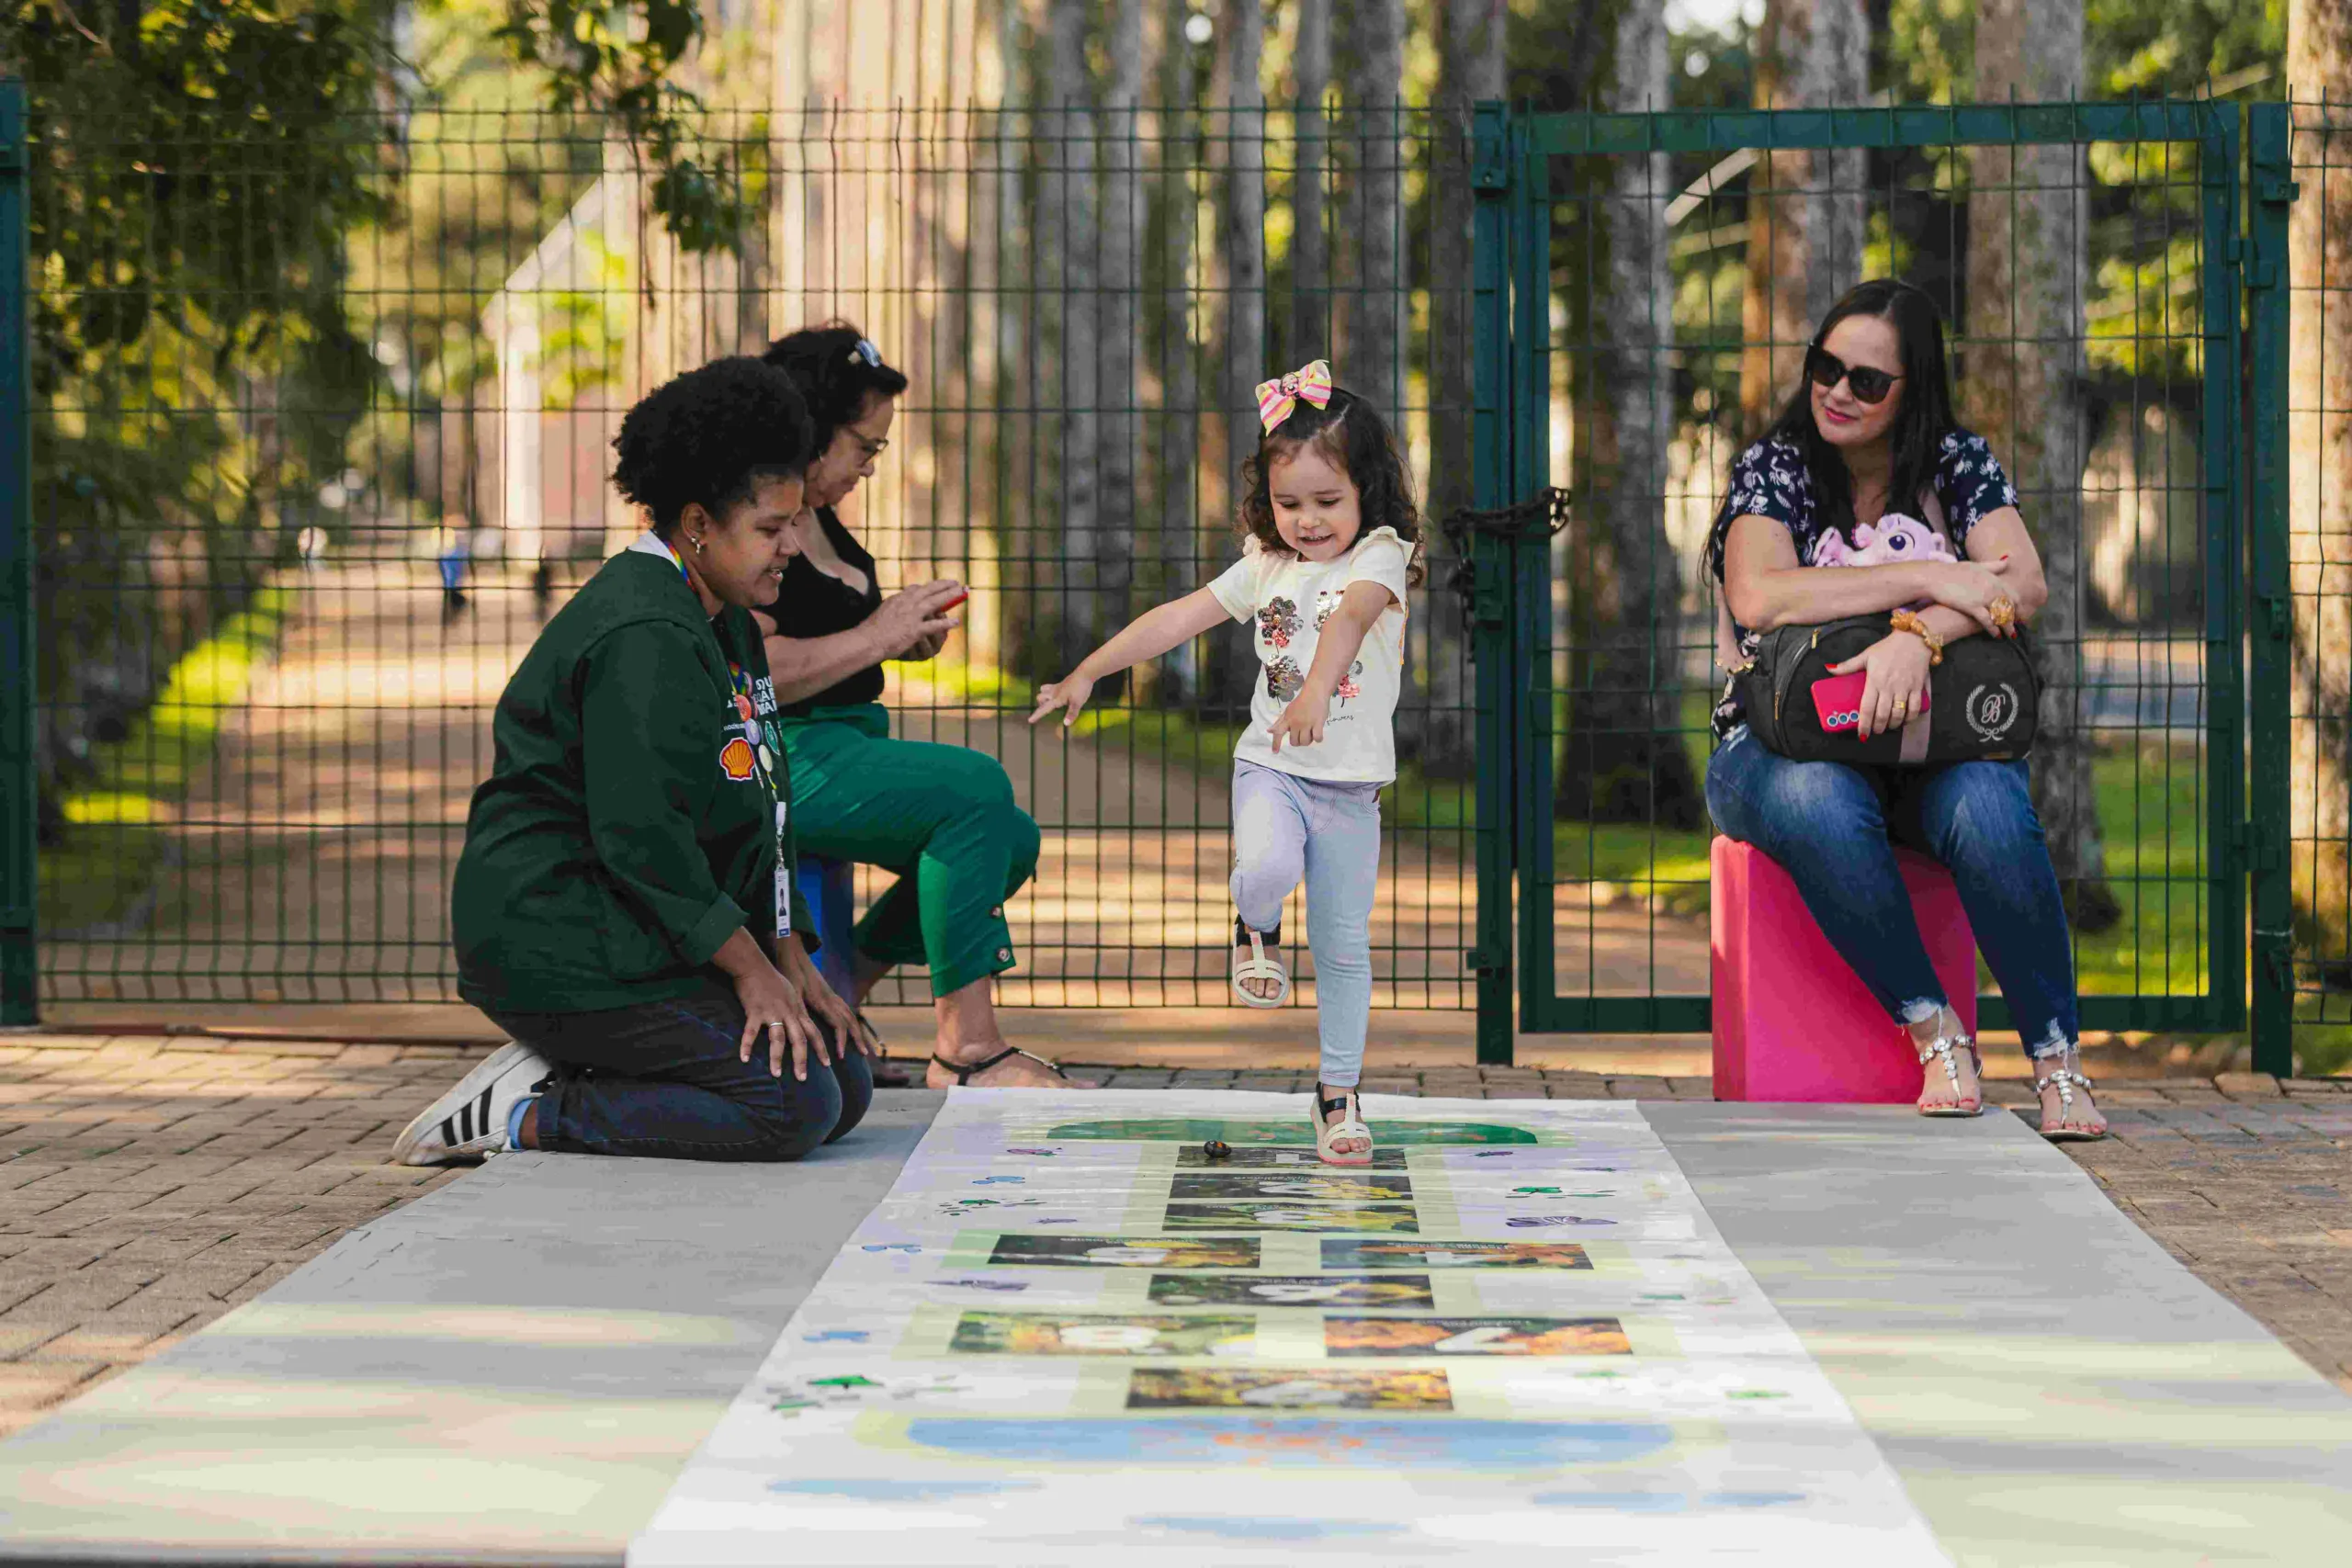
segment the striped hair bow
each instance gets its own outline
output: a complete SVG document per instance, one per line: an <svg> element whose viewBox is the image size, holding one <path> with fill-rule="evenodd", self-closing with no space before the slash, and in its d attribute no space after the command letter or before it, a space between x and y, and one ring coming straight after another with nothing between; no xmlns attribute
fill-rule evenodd
<svg viewBox="0 0 2352 1568"><path fill-rule="evenodd" d="M1259 384L1256 393L1262 429L1270 433L1289 417L1301 399L1318 408L1328 408L1333 394L1333 381L1329 362L1318 358L1295 371Z"/></svg>

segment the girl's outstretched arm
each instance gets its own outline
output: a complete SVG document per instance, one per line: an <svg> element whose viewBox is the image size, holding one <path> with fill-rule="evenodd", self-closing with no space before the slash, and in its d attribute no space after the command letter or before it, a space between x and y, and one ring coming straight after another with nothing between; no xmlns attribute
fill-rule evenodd
<svg viewBox="0 0 2352 1568"><path fill-rule="evenodd" d="M1097 681L1168 652L1230 618L1224 607L1205 587L1145 613L1091 654L1065 680L1040 688L1036 706L1029 720L1032 725L1057 709L1063 711L1065 728L1074 723Z"/></svg>
<svg viewBox="0 0 2352 1568"><path fill-rule="evenodd" d="M1299 694L1273 727L1272 746L1278 753L1287 738L1294 746L1313 744L1322 740L1330 702L1340 681L1350 671L1371 627L1396 601L1392 590L1379 581L1361 580L1347 584L1340 604L1320 629L1316 654Z"/></svg>

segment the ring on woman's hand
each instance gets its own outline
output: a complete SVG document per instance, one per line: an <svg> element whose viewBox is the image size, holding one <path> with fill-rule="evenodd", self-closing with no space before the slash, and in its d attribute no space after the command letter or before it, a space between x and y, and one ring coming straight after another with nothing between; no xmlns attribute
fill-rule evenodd
<svg viewBox="0 0 2352 1568"><path fill-rule="evenodd" d="M1893 704L1893 712L1894 716L1899 717L1907 714L1908 708L1907 700L1898 699Z"/></svg>
<svg viewBox="0 0 2352 1568"><path fill-rule="evenodd" d="M2017 606L2015 601L2005 595L1991 602L1988 607L1988 617L1993 626L1998 630L2007 630L2014 626L2017 616Z"/></svg>

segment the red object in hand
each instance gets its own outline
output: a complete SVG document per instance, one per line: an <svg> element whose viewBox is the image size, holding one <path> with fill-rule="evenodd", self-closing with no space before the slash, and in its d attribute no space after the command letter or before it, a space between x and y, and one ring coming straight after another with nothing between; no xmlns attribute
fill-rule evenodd
<svg viewBox="0 0 2352 1568"><path fill-rule="evenodd" d="M934 615L943 615L965 604L970 596L970 590L967 587L959 590L955 596L937 607L933 612Z"/></svg>
<svg viewBox="0 0 2352 1568"><path fill-rule="evenodd" d="M1826 734L1858 729L1860 703L1867 685L1867 671L1854 671L1844 675L1826 677L1815 682L1810 689L1821 727ZM1930 692L1923 687L1918 699L1917 714L1925 714L1930 705Z"/></svg>

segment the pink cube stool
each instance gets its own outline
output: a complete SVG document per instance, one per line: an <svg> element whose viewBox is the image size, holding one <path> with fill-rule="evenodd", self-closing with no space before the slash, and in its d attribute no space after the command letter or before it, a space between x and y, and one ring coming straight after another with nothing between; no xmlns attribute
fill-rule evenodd
<svg viewBox="0 0 2352 1568"><path fill-rule="evenodd" d="M1918 1097L1922 1073L1906 1029L1894 1022L1820 931L1788 873L1761 850L1718 836L1711 850L1713 1088L1717 1100L1874 1103L1908 1103ZM1931 963L1965 1029L1975 1032L1977 983L1973 934L1948 870L1928 856L1897 848L1898 862Z"/></svg>

